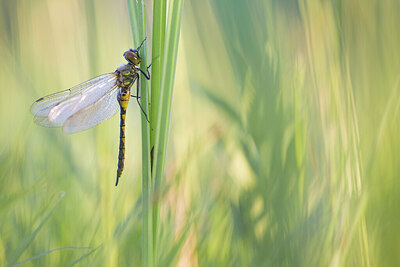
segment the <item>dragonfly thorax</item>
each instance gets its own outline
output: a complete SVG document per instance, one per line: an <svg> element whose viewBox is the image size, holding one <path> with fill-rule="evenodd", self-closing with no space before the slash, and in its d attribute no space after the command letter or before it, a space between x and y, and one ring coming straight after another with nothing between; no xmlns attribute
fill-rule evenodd
<svg viewBox="0 0 400 267"><path fill-rule="evenodd" d="M138 73L138 71L134 65L130 64L125 64L127 65L123 65L117 68L116 72L115 72L117 76L117 86L122 87L130 87L135 80L136 80Z"/></svg>

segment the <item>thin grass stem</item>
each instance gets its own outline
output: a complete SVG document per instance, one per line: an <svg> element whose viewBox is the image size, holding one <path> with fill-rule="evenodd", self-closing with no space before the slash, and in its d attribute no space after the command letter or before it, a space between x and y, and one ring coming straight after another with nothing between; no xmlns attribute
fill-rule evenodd
<svg viewBox="0 0 400 267"><path fill-rule="evenodd" d="M151 94L151 103L150 122L150 149L152 154L154 150L156 127L157 122L158 108L161 78L161 72L163 59L165 35L166 17L166 1L160 0L154 0L153 9L153 21L152 44L152 71ZM154 203L153 208L153 246L155 252L157 249L157 233L158 211L158 203ZM153 167L153 162L151 162L151 167Z"/></svg>
<svg viewBox="0 0 400 267"><path fill-rule="evenodd" d="M154 184L154 191L158 193L160 192L160 185L165 172L165 167L167 143L168 138L171 112L171 108L176 65L181 23L183 4L183 0L172 0L169 2L168 15L168 21L165 33L165 38L160 85L157 120L155 135L155 145L153 155L154 159L152 169L152 177ZM153 209L154 219L157 220L159 211L158 200ZM157 234L158 222L155 222L155 234Z"/></svg>
<svg viewBox="0 0 400 267"><path fill-rule="evenodd" d="M142 256L143 266L153 266L153 225L151 195L152 189L150 165L150 127L144 114L142 113L141 121L142 139L142 204ZM146 38L146 29L144 4L143 0L136 1L136 6L132 0L128 0L128 4L131 20L131 25L134 38L137 32L138 39L133 41L138 44ZM140 85L140 99L143 110L146 114L149 114L149 106L148 99L147 80L144 78L139 79ZM141 69L147 69L147 44L145 41L140 51L140 55L142 59L141 66L140 64Z"/></svg>

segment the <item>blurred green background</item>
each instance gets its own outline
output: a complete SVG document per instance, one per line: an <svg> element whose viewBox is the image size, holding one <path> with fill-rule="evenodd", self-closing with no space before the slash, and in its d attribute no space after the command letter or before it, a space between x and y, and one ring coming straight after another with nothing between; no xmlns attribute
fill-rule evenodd
<svg viewBox="0 0 400 267"><path fill-rule="evenodd" d="M252 1L228 0L185 0L177 67L164 192L162 196L158 266L400 266L400 2L396 0L274 0ZM119 125L118 116L82 133L67 135L58 129L49 129L35 125L29 110L31 103L42 96L71 87L99 74L113 72L123 60L122 53L129 48L138 46L141 40L132 40L126 1L0 0L0 266L21 262L25 266L64 266L75 263L82 266L139 266L141 262L141 163L140 110L133 100L128 109L126 167L118 188L114 186L117 164ZM151 26L148 19L148 43L150 48ZM152 14L150 0L146 4L148 15Z"/></svg>

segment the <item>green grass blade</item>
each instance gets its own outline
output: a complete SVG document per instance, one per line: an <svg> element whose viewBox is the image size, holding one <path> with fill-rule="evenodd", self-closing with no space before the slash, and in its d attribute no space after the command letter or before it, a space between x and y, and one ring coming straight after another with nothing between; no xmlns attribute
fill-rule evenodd
<svg viewBox="0 0 400 267"><path fill-rule="evenodd" d="M150 167L150 127L143 113L142 116L141 124L142 134L142 189L143 209L142 248L143 266L153 266L153 237L152 233L153 229L152 211L150 193L152 189ZM137 29L138 39L143 41L146 37L146 31L144 3L142 0L136 2L136 14L131 1L128 1L130 11L132 32L133 32ZM145 113L149 115L149 109L147 83L147 81L143 76L140 80L140 99L142 107ZM142 70L146 70L147 66L147 45L145 41L140 52L142 62L140 66ZM134 29L136 23L137 28Z"/></svg>
<svg viewBox="0 0 400 267"><path fill-rule="evenodd" d="M158 0L154 0L153 7L153 17L152 50L152 65L151 96L150 129L150 150L152 154L155 143L155 138L159 101L160 90L161 76L164 48L165 37L166 17L166 1ZM158 214L157 213L158 208L155 206L153 209L153 216L154 220L153 227L153 241L154 251L156 251L157 229L157 225L156 223ZM151 162L151 166L154 164Z"/></svg>
<svg viewBox="0 0 400 267"><path fill-rule="evenodd" d="M158 178L163 176L165 164L165 156L171 111L172 98L178 47L183 5L183 0L174 0L170 2L170 13L166 33L166 41L164 51L165 58L163 62L160 89L160 98L158 116L155 149L154 170L154 177L156 182Z"/></svg>
<svg viewBox="0 0 400 267"><path fill-rule="evenodd" d="M140 42L137 29L138 29L138 6L134 0L127 0L128 9L130 21L132 37L133 39L133 44L136 45Z"/></svg>
<svg viewBox="0 0 400 267"><path fill-rule="evenodd" d="M183 5L183 0L172 0L168 9L168 22L166 30L166 34L164 50L164 57L162 63L162 68L160 88L160 97L158 105L157 126L156 126L154 155L153 169L152 176L156 192L159 191L159 187L162 177L164 176L166 152L169 129L170 120L173 89L175 74L177 55L181 24ZM157 232L158 222L157 223L158 213L158 205L157 203L153 210L154 216L154 225L155 233Z"/></svg>
<svg viewBox="0 0 400 267"><path fill-rule="evenodd" d="M83 250L92 249L89 247L63 247L61 248L56 248L45 251L35 255L21 262L15 264L14 266L18 266L24 264L28 262L39 258L54 252L56 251L65 250ZM92 251L88 253L90 253L94 250L90 250Z"/></svg>
<svg viewBox="0 0 400 267"><path fill-rule="evenodd" d="M164 50L166 15L166 1L159 0L155 0L153 6L153 17L152 50L152 59L151 96L151 103L159 103L159 97L161 78L161 72L163 57ZM150 143L152 149L155 143L155 132L157 120L158 110L158 104L151 104L150 123L151 130Z"/></svg>
<svg viewBox="0 0 400 267"><path fill-rule="evenodd" d="M82 261L88 257L93 253L99 248L103 245L102 244L100 245L95 248L94 248L88 252L84 254L69 265L69 266L73 266L78 263Z"/></svg>

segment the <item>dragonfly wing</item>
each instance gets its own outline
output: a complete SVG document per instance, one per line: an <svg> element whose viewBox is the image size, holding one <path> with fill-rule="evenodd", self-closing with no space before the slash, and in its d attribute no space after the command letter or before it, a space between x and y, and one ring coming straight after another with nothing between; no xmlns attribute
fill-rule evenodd
<svg viewBox="0 0 400 267"><path fill-rule="evenodd" d="M67 119L80 110L94 103L100 99L104 95L108 93L112 88L116 86L116 75L110 75L110 76L93 85L92 85L76 95L72 96L53 107L48 115L48 120L58 125L63 124Z"/></svg>
<svg viewBox="0 0 400 267"><path fill-rule="evenodd" d="M63 131L66 133L73 133L85 130L94 126L112 117L118 112L119 108L118 95L120 91L120 87L114 86L109 92L104 95L96 102L80 110L68 118L63 125Z"/></svg>
<svg viewBox="0 0 400 267"><path fill-rule="evenodd" d="M39 125L47 127L61 127L62 125L62 123L56 123L52 122L46 117L35 116L34 118L34 122Z"/></svg>
<svg viewBox="0 0 400 267"><path fill-rule="evenodd" d="M53 125L46 125L46 123L42 123L49 114L51 110L55 106L68 98L81 92L91 86L101 82L102 81L111 77L114 74L103 74L78 85L69 89L56 93L43 97L39 99L33 103L30 110L33 115L35 115L35 122L42 125L47 126L55 126ZM48 124L52 124L49 121ZM42 116L43 118L38 118Z"/></svg>

